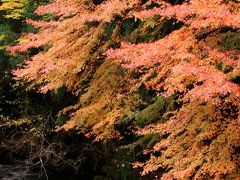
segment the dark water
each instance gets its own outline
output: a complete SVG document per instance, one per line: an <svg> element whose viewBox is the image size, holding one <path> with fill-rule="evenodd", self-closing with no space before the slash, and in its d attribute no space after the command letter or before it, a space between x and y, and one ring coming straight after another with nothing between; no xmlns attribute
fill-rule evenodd
<svg viewBox="0 0 240 180"><path fill-rule="evenodd" d="M47 180L45 179L52 180L75 180L79 179L77 177L61 176L62 177L56 176L48 176L48 178L47 178L40 172L30 172L26 171L25 167L20 165L1 165L0 163L0 180Z"/></svg>
<svg viewBox="0 0 240 180"><path fill-rule="evenodd" d="M3 165L0 164L0 179L3 180L32 180L41 179L39 173L31 173L27 172L23 166L19 165L15 166Z"/></svg>

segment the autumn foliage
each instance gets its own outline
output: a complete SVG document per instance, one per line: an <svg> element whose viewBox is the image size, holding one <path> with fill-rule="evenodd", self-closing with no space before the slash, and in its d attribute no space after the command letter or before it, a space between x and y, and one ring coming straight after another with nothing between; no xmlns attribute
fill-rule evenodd
<svg viewBox="0 0 240 180"><path fill-rule="evenodd" d="M45 6L39 6L35 13L41 16L51 13L56 17L47 21L40 21L26 20L28 24L39 29L39 34L30 33L22 35L23 41L8 49L13 54L21 53L32 50L37 50L37 53L33 54L17 69L13 71L16 79L30 82L29 88L36 88L41 92L56 91L63 86L79 97L79 102L74 106L64 108L59 114L69 116L69 121L57 130L76 129L80 132L85 133L87 137L93 136L97 140L109 140L123 137L120 131L116 129L116 124L122 124L127 116L133 125L137 118L133 114L141 111L140 104L152 104L137 94L139 88L143 87L155 93L156 97L171 98L177 104L175 108L167 107L159 114L157 122L149 122L145 127L134 127L134 133L138 135L157 134L164 138L143 152L146 156L145 161L134 162L134 167L139 168L142 175L151 174L156 174L156 178L169 179L189 179L227 178L234 179L239 178L240 158L239 150L240 138L240 115L240 88L239 84L240 68L240 48L222 48L223 38L227 33L235 32L239 34L240 22L240 4L235 1L207 0L173 1L149 0L150 1L133 0L79 1L56 0ZM171 22L169 26L177 28L164 32L164 26L158 33L163 36L148 40L148 34L160 27L165 22ZM135 38L134 42L129 40ZM141 37L146 37L142 41Z"/></svg>

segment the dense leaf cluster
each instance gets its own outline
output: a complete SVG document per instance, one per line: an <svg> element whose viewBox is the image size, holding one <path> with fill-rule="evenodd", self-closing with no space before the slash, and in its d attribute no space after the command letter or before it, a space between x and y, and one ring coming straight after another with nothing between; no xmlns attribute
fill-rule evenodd
<svg viewBox="0 0 240 180"><path fill-rule="evenodd" d="M28 24L39 29L39 33L34 32L22 34L21 40L7 50L15 55L26 52L30 52L22 66L12 72L17 79L29 82L29 89L37 88L41 93L56 92L63 86L80 98L75 105L67 107L59 112L59 117L65 117L57 129L66 131L74 129L96 140L105 140L122 139L128 142L130 148L138 147L137 155L134 166L140 169L142 175L151 174L163 179L199 179L224 178L235 179L239 178L239 135L240 89L239 84L240 52L238 46L240 22L240 4L233 1L212 0L169 1L153 0L149 1L135 0L113 0L97 1L85 0L81 1L55 0L45 6L39 6L35 12L43 18L39 20L26 20ZM142 141L138 136L145 136Z"/></svg>

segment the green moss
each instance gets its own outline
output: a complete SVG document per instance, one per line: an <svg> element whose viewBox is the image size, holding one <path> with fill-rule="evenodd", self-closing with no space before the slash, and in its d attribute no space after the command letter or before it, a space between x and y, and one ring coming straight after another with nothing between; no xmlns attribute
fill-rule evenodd
<svg viewBox="0 0 240 180"><path fill-rule="evenodd" d="M150 105L146 108L143 110L136 113L135 114L135 118L134 116L135 121L134 122L136 125L141 127L148 124L156 122L160 120L162 114L165 112L166 108L166 102L164 98L160 97L157 101Z"/></svg>
<svg viewBox="0 0 240 180"><path fill-rule="evenodd" d="M56 21L59 20L59 17L51 13L48 13L44 15L41 17L42 20L48 22L52 20Z"/></svg>
<svg viewBox="0 0 240 180"><path fill-rule="evenodd" d="M213 65L215 65L215 68L221 71L222 69L223 63L221 62L217 62Z"/></svg>
<svg viewBox="0 0 240 180"><path fill-rule="evenodd" d="M96 27L100 24L99 23L98 21L87 21L84 23L87 27L91 28L89 27Z"/></svg>
<svg viewBox="0 0 240 180"><path fill-rule="evenodd" d="M50 44L46 44L41 47L43 51L47 51L53 46Z"/></svg>
<svg viewBox="0 0 240 180"><path fill-rule="evenodd" d="M135 20L134 18L131 18L127 19L122 22L121 29L121 35L126 36L130 35L132 32L138 28L141 22L140 20L135 21Z"/></svg>
<svg viewBox="0 0 240 180"><path fill-rule="evenodd" d="M59 118L58 116L55 122L55 124L56 126L60 126L66 123L66 122L69 118L68 117L64 115L60 115Z"/></svg>
<svg viewBox="0 0 240 180"><path fill-rule="evenodd" d="M214 64L216 69L217 69L224 72L224 73L228 73L232 71L234 69L232 67L221 62L215 62L215 64Z"/></svg>
<svg viewBox="0 0 240 180"><path fill-rule="evenodd" d="M151 74L146 80L147 81L149 81L155 78L155 76L156 78L158 74L155 70L153 74L152 72L152 76Z"/></svg>
<svg viewBox="0 0 240 180"><path fill-rule="evenodd" d="M156 143L160 141L162 140L160 139L164 139L168 137L168 135L166 134L161 136L158 134L146 134L148 135L141 136L138 140L133 143L128 145L127 147L126 145L126 148L135 149L143 149L150 148Z"/></svg>
<svg viewBox="0 0 240 180"><path fill-rule="evenodd" d="M240 76L238 75L234 76L232 76L229 80L234 83L239 84L240 84Z"/></svg>
<svg viewBox="0 0 240 180"><path fill-rule="evenodd" d="M155 7L159 8L161 6L159 4L152 2L150 2L152 3L146 6L146 10L155 8Z"/></svg>
<svg viewBox="0 0 240 180"><path fill-rule="evenodd" d="M222 43L218 44L221 45L219 46L226 50L233 49L240 50L240 32L229 32L224 35Z"/></svg>
<svg viewBox="0 0 240 180"><path fill-rule="evenodd" d="M225 73L229 73L229 72L233 71L233 67L229 66L230 65L225 65L223 68L223 72Z"/></svg>
<svg viewBox="0 0 240 180"><path fill-rule="evenodd" d="M111 22L107 24L107 28L105 30L103 34L104 39L106 40L110 40L111 37L113 32L116 27L116 23L115 22Z"/></svg>
<svg viewBox="0 0 240 180"><path fill-rule="evenodd" d="M156 143L160 141L162 137L158 134L148 134L150 135L146 135L145 139L146 145L147 147L151 147Z"/></svg>
<svg viewBox="0 0 240 180"><path fill-rule="evenodd" d="M119 131L124 133L130 124L141 127L153 123L162 123L168 120L172 115L172 113L169 113L169 115L162 118L163 114L170 111L174 111L180 105L175 101L174 97L164 98L166 97L161 97L157 96L155 91L151 90L147 90L143 84L137 91L136 90L137 95L134 102L139 102L137 103L127 105L124 102L124 114L122 120L118 122L117 127L116 127Z"/></svg>
<svg viewBox="0 0 240 180"><path fill-rule="evenodd" d="M139 96L142 100L147 102L148 103L153 103L156 99L157 95L156 97L156 92L150 89L145 89L147 88L143 85L141 85L137 90L136 92L140 95Z"/></svg>
<svg viewBox="0 0 240 180"><path fill-rule="evenodd" d="M144 21L143 22L139 21L135 22L138 23L138 28L136 25L136 28L128 28L128 29L127 33L124 33L124 38L128 41L132 43L151 42L153 42L160 39L164 37L173 31L180 28L183 24L179 22L178 22L174 19L169 19L162 22L159 22L159 16L154 16L154 17L147 19Z"/></svg>

